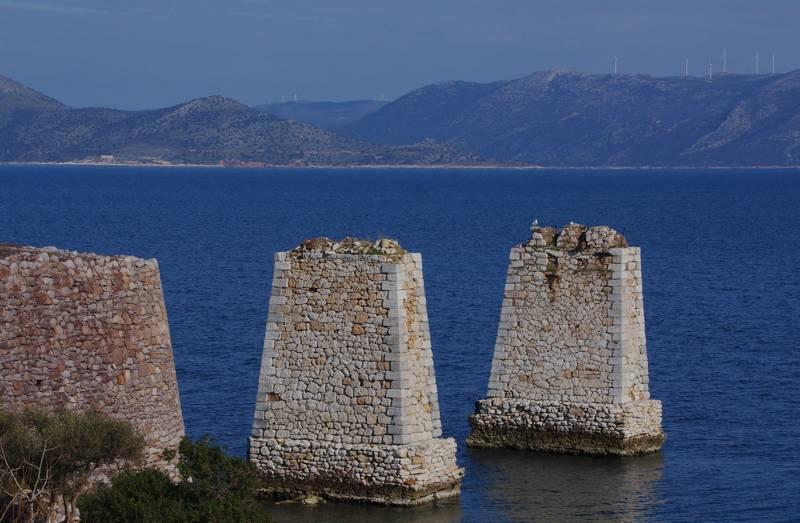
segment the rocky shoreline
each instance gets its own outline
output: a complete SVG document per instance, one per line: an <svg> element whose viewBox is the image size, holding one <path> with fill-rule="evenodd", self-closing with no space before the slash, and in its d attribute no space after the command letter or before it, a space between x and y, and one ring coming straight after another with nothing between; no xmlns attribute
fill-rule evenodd
<svg viewBox="0 0 800 523"><path fill-rule="evenodd" d="M242 169L254 170L261 169L314 170L406 170L495 170L548 171L686 171L708 170L710 171L769 170L791 171L800 169L800 165L753 165L731 166L710 165L688 166L664 166L650 165L628 166L592 166L525 165L492 163L464 164L310 164L305 165L287 164L251 165L242 164L230 165L187 163L105 162L0 162L0 166L76 166L99 167L172 168Z"/></svg>

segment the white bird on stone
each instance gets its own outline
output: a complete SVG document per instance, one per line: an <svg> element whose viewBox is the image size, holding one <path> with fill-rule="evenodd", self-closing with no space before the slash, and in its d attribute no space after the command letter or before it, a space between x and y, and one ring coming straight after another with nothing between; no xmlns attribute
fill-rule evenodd
<svg viewBox="0 0 800 523"><path fill-rule="evenodd" d="M536 220L535 218L532 224L532 227L538 226L539 223L538 218Z"/></svg>

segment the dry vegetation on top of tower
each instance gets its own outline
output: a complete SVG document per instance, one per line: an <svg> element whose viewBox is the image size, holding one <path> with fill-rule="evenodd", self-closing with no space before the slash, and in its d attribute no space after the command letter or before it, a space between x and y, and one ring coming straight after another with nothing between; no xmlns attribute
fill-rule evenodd
<svg viewBox="0 0 800 523"><path fill-rule="evenodd" d="M295 255L299 256L305 253L318 253L324 255L341 254L385 256L389 257L402 256L406 252L396 240L382 238L375 241L360 239L351 237L347 237L339 241L336 241L326 237L317 237L304 241L290 252Z"/></svg>
<svg viewBox="0 0 800 523"><path fill-rule="evenodd" d="M549 226L540 226L536 222L531 228L532 235L528 243L535 247L557 249L572 252L583 252L608 253L610 249L616 248L627 247L628 243L624 236L608 226L588 226L571 222L561 228Z"/></svg>

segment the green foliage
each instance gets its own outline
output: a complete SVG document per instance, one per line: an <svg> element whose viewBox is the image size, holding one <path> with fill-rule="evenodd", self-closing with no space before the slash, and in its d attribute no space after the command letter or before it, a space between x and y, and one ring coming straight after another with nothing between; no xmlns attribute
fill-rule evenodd
<svg viewBox="0 0 800 523"><path fill-rule="evenodd" d="M144 439L137 434L129 423L118 421L96 411L91 411L81 414L61 412L51 417L39 414L43 423L42 428L57 448L58 458L55 462L52 480L58 491L69 497L77 496L85 486L92 472L100 465L113 463L122 460L131 461L140 459L144 446Z"/></svg>
<svg viewBox="0 0 800 523"><path fill-rule="evenodd" d="M259 482L257 470L251 463L238 458L229 456L209 438L203 438L195 443L184 437L180 445L178 467L182 477L180 482L174 483L162 472L154 470L144 470L133 472L125 472L115 477L111 486L100 487L95 493L83 496L78 500L84 522L131 521L146 523L199 522L261 522L269 520L262 504L255 495Z"/></svg>
<svg viewBox="0 0 800 523"><path fill-rule="evenodd" d="M114 478L112 486L100 486L95 493L85 495L78 499L78 503L83 521L88 523L111 521L160 522L164 523L190 521L199 521L199 515L191 509L180 494L180 490L164 472L152 469L144 469L136 471L126 471L119 474Z"/></svg>
<svg viewBox="0 0 800 523"><path fill-rule="evenodd" d="M144 448L144 441L127 422L119 421L97 411L78 413L61 410L54 413L35 410L28 410L21 413L0 413L0 484L7 504L3 507L15 511L24 510L30 513L52 512L57 498L61 497L68 521L75 517L74 511L76 499L88 486L92 473L99 467L105 465L134 463L140 459Z"/></svg>
<svg viewBox="0 0 800 523"><path fill-rule="evenodd" d="M49 505L51 494L48 489L49 474L51 467L50 460L55 450L39 431L33 430L23 422L22 416L0 413L0 521L33 521L44 518L49 512Z"/></svg>
<svg viewBox="0 0 800 523"><path fill-rule="evenodd" d="M180 458L178 468L183 478L190 478L195 489L208 497L221 499L229 495L240 497L248 495L257 489L259 482L258 472L254 464L239 458L228 456L223 448L215 444L211 438L207 436L195 442L183 437L179 447Z"/></svg>
<svg viewBox="0 0 800 523"><path fill-rule="evenodd" d="M172 462L177 455L177 452L173 449L169 448L171 449L164 449L162 452L162 456L163 460L168 462Z"/></svg>

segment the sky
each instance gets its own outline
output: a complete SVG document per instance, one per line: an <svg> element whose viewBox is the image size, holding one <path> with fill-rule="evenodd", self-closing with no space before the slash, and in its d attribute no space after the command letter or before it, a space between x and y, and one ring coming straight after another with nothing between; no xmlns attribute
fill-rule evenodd
<svg viewBox="0 0 800 523"><path fill-rule="evenodd" d="M762 73L768 70L774 52L778 72L800 68L800 0L0 0L0 73L73 106L104 106L126 109L143 109L174 105L189 99L218 93L253 105L297 97L310 100L393 99L426 84L450 80L489 81L517 78L539 70L558 69L600 73L610 72L616 53L620 72L659 75L683 75L684 60L689 57L691 74L704 75L709 61L721 70L723 48L727 49L729 71L753 72L756 51L760 54Z"/></svg>

